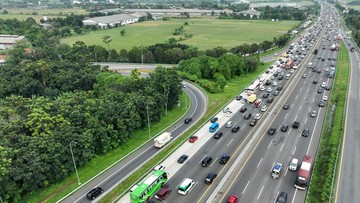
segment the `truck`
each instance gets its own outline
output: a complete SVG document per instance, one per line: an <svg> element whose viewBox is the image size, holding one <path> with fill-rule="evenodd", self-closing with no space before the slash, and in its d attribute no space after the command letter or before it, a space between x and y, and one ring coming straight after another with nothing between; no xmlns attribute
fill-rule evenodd
<svg viewBox="0 0 360 203"><path fill-rule="evenodd" d="M154 139L154 146L157 148L161 148L171 141L173 139L172 134L168 132L165 132L163 133Z"/></svg>
<svg viewBox="0 0 360 203"><path fill-rule="evenodd" d="M331 65L330 66L328 76L328 78L334 78L335 74L335 66Z"/></svg>
<svg viewBox="0 0 360 203"><path fill-rule="evenodd" d="M288 60L285 66L286 69L290 69L293 68L294 62L293 60L289 60L289 62Z"/></svg>
<svg viewBox="0 0 360 203"><path fill-rule="evenodd" d="M298 172L297 179L296 177L295 183L295 187L301 190L305 190L309 183L310 182L311 172L313 162L313 158L309 155L305 155L303 158L301 166Z"/></svg>

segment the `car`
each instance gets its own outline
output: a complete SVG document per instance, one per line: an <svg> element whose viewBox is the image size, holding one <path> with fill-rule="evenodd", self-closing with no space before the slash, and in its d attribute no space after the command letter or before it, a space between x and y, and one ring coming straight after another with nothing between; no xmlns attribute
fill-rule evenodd
<svg viewBox="0 0 360 203"><path fill-rule="evenodd" d="M289 72L290 74L294 73L295 70L294 69L290 69Z"/></svg>
<svg viewBox="0 0 360 203"><path fill-rule="evenodd" d="M317 73L321 73L321 69L319 67L316 71Z"/></svg>
<svg viewBox="0 0 360 203"><path fill-rule="evenodd" d="M325 102L322 98L322 100L320 100L318 105L320 106L318 107L324 107L325 106Z"/></svg>
<svg viewBox="0 0 360 203"><path fill-rule="evenodd" d="M270 85L271 84L271 80L266 80L265 85Z"/></svg>
<svg viewBox="0 0 360 203"><path fill-rule="evenodd" d="M308 137L310 133L309 130L310 129L305 128L304 130L303 128L302 135L304 137Z"/></svg>
<svg viewBox="0 0 360 203"><path fill-rule="evenodd" d="M244 115L244 119L247 120L251 117L252 114L251 113L247 113L245 114Z"/></svg>
<svg viewBox="0 0 360 203"><path fill-rule="evenodd" d="M300 124L300 122L296 121L295 120L292 126L292 127L296 129L299 128Z"/></svg>
<svg viewBox="0 0 360 203"><path fill-rule="evenodd" d="M302 76L302 78L306 78L307 76L307 74L305 72Z"/></svg>
<svg viewBox="0 0 360 203"><path fill-rule="evenodd" d="M279 84L275 81L273 81L272 84L272 86L277 86Z"/></svg>
<svg viewBox="0 0 360 203"><path fill-rule="evenodd" d="M213 139L220 139L223 135L223 133L221 132L216 132L213 137L215 138Z"/></svg>
<svg viewBox="0 0 360 203"><path fill-rule="evenodd" d="M257 120L255 119L251 120L251 121L249 125L251 126L255 126L257 124Z"/></svg>
<svg viewBox="0 0 360 203"><path fill-rule="evenodd" d="M287 132L289 126L284 124L281 126L281 131L283 132Z"/></svg>
<svg viewBox="0 0 360 203"><path fill-rule="evenodd" d="M275 76L271 76L270 79L273 80L275 79Z"/></svg>
<svg viewBox="0 0 360 203"><path fill-rule="evenodd" d="M216 117L212 117L210 121L212 123L214 123L218 121L218 118Z"/></svg>
<svg viewBox="0 0 360 203"><path fill-rule="evenodd" d="M316 117L317 115L317 114L316 110L312 110L314 111L311 111L310 116L312 117Z"/></svg>
<svg viewBox="0 0 360 203"><path fill-rule="evenodd" d="M230 195L230 197L228 199L227 203L237 203L238 201L238 196L234 194Z"/></svg>
<svg viewBox="0 0 360 203"><path fill-rule="evenodd" d="M288 104L284 104L283 107L284 111L285 110L289 109L290 105Z"/></svg>
<svg viewBox="0 0 360 203"><path fill-rule="evenodd" d="M276 89L276 90L281 91L283 88L283 86L278 86Z"/></svg>
<svg viewBox="0 0 360 203"><path fill-rule="evenodd" d="M235 133L239 131L240 127L241 126L236 126L232 128L232 132Z"/></svg>
<svg viewBox="0 0 360 203"><path fill-rule="evenodd" d="M226 124L227 129L228 128L231 128L235 123L232 121L228 121Z"/></svg>
<svg viewBox="0 0 360 203"><path fill-rule="evenodd" d="M294 171L296 171L299 163L299 160L295 158L293 158L289 164L289 170Z"/></svg>
<svg viewBox="0 0 360 203"><path fill-rule="evenodd" d="M87 193L87 196L86 194L87 199L92 200L93 200L101 194L103 193L103 189L101 187L98 187L94 188Z"/></svg>
<svg viewBox="0 0 360 203"><path fill-rule="evenodd" d="M261 112L265 112L266 111L268 107L265 105L263 105L260 110Z"/></svg>
<svg viewBox="0 0 360 203"><path fill-rule="evenodd" d="M227 112L231 111L229 107L223 109L223 113L227 113Z"/></svg>
<svg viewBox="0 0 360 203"><path fill-rule="evenodd" d="M226 111L226 116L229 117L230 117L234 114L233 113L232 111L228 111L227 113Z"/></svg>
<svg viewBox="0 0 360 203"><path fill-rule="evenodd" d="M156 193L155 198L160 200L164 200L170 195L172 191L171 189L167 187L164 187L162 188Z"/></svg>
<svg viewBox="0 0 360 203"><path fill-rule="evenodd" d="M230 160L230 156L225 154L221 156L220 160L220 164L225 164Z"/></svg>
<svg viewBox="0 0 360 203"><path fill-rule="evenodd" d="M287 193L285 192L279 192L279 193L276 199L276 203L286 203L287 199Z"/></svg>
<svg viewBox="0 0 360 203"><path fill-rule="evenodd" d="M262 95L262 98L268 98L270 94L268 93L266 93Z"/></svg>
<svg viewBox="0 0 360 203"><path fill-rule="evenodd" d="M184 121L185 124L189 124L192 120L192 118L186 118Z"/></svg>
<svg viewBox="0 0 360 203"><path fill-rule="evenodd" d="M274 135L276 132L276 128L272 127L270 129L269 127L268 134L270 135Z"/></svg>
<svg viewBox="0 0 360 203"><path fill-rule="evenodd" d="M183 163L187 160L188 156L189 155L181 155L177 161L179 163Z"/></svg>
<svg viewBox="0 0 360 203"><path fill-rule="evenodd" d="M262 91L266 90L265 89L265 86L261 86L260 89Z"/></svg>
<svg viewBox="0 0 360 203"><path fill-rule="evenodd" d="M246 107L242 107L240 110L240 112L244 113L245 111L246 113L247 109Z"/></svg>
<svg viewBox="0 0 360 203"><path fill-rule="evenodd" d="M236 95L236 100L242 100L243 96L239 95L237 97Z"/></svg>
<svg viewBox="0 0 360 203"><path fill-rule="evenodd" d="M273 98L271 97L267 99L267 103L272 103L273 102Z"/></svg>
<svg viewBox="0 0 360 203"><path fill-rule="evenodd" d="M161 164L158 165L153 168L154 171L161 170L165 170L165 166Z"/></svg>
<svg viewBox="0 0 360 203"><path fill-rule="evenodd" d="M254 116L255 121L256 120L259 120L260 119L262 115L260 113L256 113Z"/></svg>
<svg viewBox="0 0 360 203"><path fill-rule="evenodd" d="M269 92L273 91L272 90L271 86L270 88L269 86L266 91Z"/></svg>
<svg viewBox="0 0 360 203"><path fill-rule="evenodd" d="M330 86L326 86L324 89L328 91L332 88Z"/></svg>
<svg viewBox="0 0 360 203"><path fill-rule="evenodd" d="M205 179L205 183L209 185L212 183L217 176L217 174L215 173L210 172Z"/></svg>
<svg viewBox="0 0 360 203"><path fill-rule="evenodd" d="M324 57L320 60L325 61L325 58Z"/></svg>
<svg viewBox="0 0 360 203"><path fill-rule="evenodd" d="M312 72L316 72L316 69L314 68L313 67Z"/></svg>
<svg viewBox="0 0 360 203"><path fill-rule="evenodd" d="M278 80L282 80L284 76L282 75L281 74L278 78ZM275 84L274 86L276 86Z"/></svg>
<svg viewBox="0 0 360 203"><path fill-rule="evenodd" d="M273 94L273 96L278 96L279 95L279 91L274 91Z"/></svg>
<svg viewBox="0 0 360 203"><path fill-rule="evenodd" d="M328 96L324 95L323 98L324 101L327 101L328 100Z"/></svg>
<svg viewBox="0 0 360 203"><path fill-rule="evenodd" d="M325 88L326 86L326 82L323 82L321 85L322 88Z"/></svg>
<svg viewBox="0 0 360 203"><path fill-rule="evenodd" d="M190 136L189 138L189 142L192 143L194 143L197 139L198 141L198 136Z"/></svg>
<svg viewBox="0 0 360 203"><path fill-rule="evenodd" d="M325 72L328 72L329 70L328 66L327 68L326 66L324 69Z"/></svg>
<svg viewBox="0 0 360 203"><path fill-rule="evenodd" d="M323 89L322 88L318 88L317 93L322 93L323 91Z"/></svg>
<svg viewBox="0 0 360 203"><path fill-rule="evenodd" d="M313 83L313 84L317 84L318 82L318 80L314 80Z"/></svg>

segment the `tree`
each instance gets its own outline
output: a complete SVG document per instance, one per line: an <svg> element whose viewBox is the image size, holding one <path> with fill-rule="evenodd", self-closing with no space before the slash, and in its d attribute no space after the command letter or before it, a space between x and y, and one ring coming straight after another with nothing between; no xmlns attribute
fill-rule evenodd
<svg viewBox="0 0 360 203"><path fill-rule="evenodd" d="M123 62L129 61L128 60L128 53L126 49L121 49L120 51L119 58L120 56L120 61Z"/></svg>
<svg viewBox="0 0 360 203"><path fill-rule="evenodd" d="M126 30L124 29L123 28L120 32L121 36L125 36Z"/></svg>
<svg viewBox="0 0 360 203"><path fill-rule="evenodd" d="M109 48L109 43L112 41L111 36L108 35L104 35L102 38L103 43L107 44L108 48Z"/></svg>

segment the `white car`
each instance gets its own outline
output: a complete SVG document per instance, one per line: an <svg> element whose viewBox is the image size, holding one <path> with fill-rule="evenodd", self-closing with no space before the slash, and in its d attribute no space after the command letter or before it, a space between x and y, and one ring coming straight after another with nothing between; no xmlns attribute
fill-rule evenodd
<svg viewBox="0 0 360 203"><path fill-rule="evenodd" d="M228 121L226 124L227 129L228 128L231 128L235 123L232 121Z"/></svg>
<svg viewBox="0 0 360 203"><path fill-rule="evenodd" d="M272 90L271 86L270 88L269 86L267 89L267 92L271 92Z"/></svg>
<svg viewBox="0 0 360 203"><path fill-rule="evenodd" d="M275 81L273 81L272 84L272 86L277 86L279 84Z"/></svg>
<svg viewBox="0 0 360 203"><path fill-rule="evenodd" d="M328 96L324 95L326 96L323 96L323 100L326 101L328 100Z"/></svg>
<svg viewBox="0 0 360 203"><path fill-rule="evenodd" d="M316 117L317 113L314 109L312 112L311 110L310 116L312 117Z"/></svg>
<svg viewBox="0 0 360 203"><path fill-rule="evenodd" d="M262 85L260 88L261 91L264 91L265 89L264 85L263 87Z"/></svg>
<svg viewBox="0 0 360 203"><path fill-rule="evenodd" d="M289 166L289 170L294 171L296 171L298 166L299 161L297 160L299 159L293 158L290 163Z"/></svg>
<svg viewBox="0 0 360 203"><path fill-rule="evenodd" d="M155 166L153 170L155 171L160 170L164 170L165 168L165 166L161 164L157 165L156 168Z"/></svg>
<svg viewBox="0 0 360 203"><path fill-rule="evenodd" d="M294 73L294 69L290 69L289 72L290 73L292 73L290 74Z"/></svg>
<svg viewBox="0 0 360 203"><path fill-rule="evenodd" d="M325 88L326 86L326 82L323 82L321 85L321 87Z"/></svg>
<svg viewBox="0 0 360 203"><path fill-rule="evenodd" d="M256 113L254 116L255 121L256 120L259 120L260 119L262 115L260 113Z"/></svg>
<svg viewBox="0 0 360 203"><path fill-rule="evenodd" d="M260 110L262 111L260 112L265 112L266 111L268 107L265 105L263 106L262 106Z"/></svg>

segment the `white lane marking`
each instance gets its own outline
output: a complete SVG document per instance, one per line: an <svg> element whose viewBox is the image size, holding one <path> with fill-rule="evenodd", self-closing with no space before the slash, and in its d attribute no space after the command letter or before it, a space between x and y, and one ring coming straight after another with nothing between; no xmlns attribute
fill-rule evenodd
<svg viewBox="0 0 360 203"><path fill-rule="evenodd" d="M296 95L295 100L297 99L298 95Z"/></svg>
<svg viewBox="0 0 360 203"><path fill-rule="evenodd" d="M296 122L297 118L297 116L298 116L297 114L294 119Z"/></svg>
<svg viewBox="0 0 360 203"><path fill-rule="evenodd" d="M251 181L248 181L245 187L242 192L243 195L245 191L250 182Z"/></svg>
<svg viewBox="0 0 360 203"><path fill-rule="evenodd" d="M264 186L262 186L261 190L258 195L257 197L257 201L258 200L264 188Z"/></svg>
<svg viewBox="0 0 360 203"><path fill-rule="evenodd" d="M233 139L231 139L227 146L228 147L233 141Z"/></svg>
<svg viewBox="0 0 360 203"><path fill-rule="evenodd" d="M312 100L313 103L315 100L315 96Z"/></svg>
<svg viewBox="0 0 360 203"><path fill-rule="evenodd" d="M300 111L302 109L303 105L304 104L302 104L299 109Z"/></svg>
<svg viewBox="0 0 360 203"><path fill-rule="evenodd" d="M296 197L296 193L298 189L296 188L295 187L295 191L292 201L292 203L294 203L295 197Z"/></svg>
<svg viewBox="0 0 360 203"><path fill-rule="evenodd" d="M293 155L294 155L297 147L295 146L293 151L292 154Z"/></svg>
<svg viewBox="0 0 360 203"><path fill-rule="evenodd" d="M281 152L284 146L284 143L283 143L280 149L280 153Z"/></svg>
<svg viewBox="0 0 360 203"><path fill-rule="evenodd" d="M257 165L256 169L257 168L258 168L261 163L263 159L263 157L262 157Z"/></svg>
<svg viewBox="0 0 360 203"><path fill-rule="evenodd" d="M200 165L202 161L207 155L207 154L205 155L204 156L199 162Z"/></svg>
<svg viewBox="0 0 360 203"><path fill-rule="evenodd" d="M288 114L289 113L287 113L284 118L285 121Z"/></svg>
<svg viewBox="0 0 360 203"><path fill-rule="evenodd" d="M304 125L307 121L308 117L306 117L304 121Z"/></svg>
<svg viewBox="0 0 360 203"><path fill-rule="evenodd" d="M269 149L273 140L271 140L267 148Z"/></svg>
<svg viewBox="0 0 360 203"><path fill-rule="evenodd" d="M241 130L246 126L244 125L239 129Z"/></svg>
<svg viewBox="0 0 360 203"><path fill-rule="evenodd" d="M270 170L270 173L272 173L272 169L274 168L275 162L273 162L273 164Z"/></svg>
<svg viewBox="0 0 360 203"><path fill-rule="evenodd" d="M284 176L285 178L288 171L288 167L287 166L285 173L284 172Z"/></svg>
<svg viewBox="0 0 360 203"><path fill-rule="evenodd" d="M216 158L209 167L210 167L215 163L218 158Z"/></svg>

